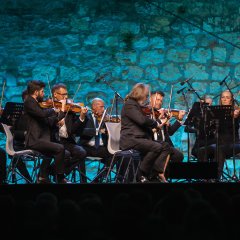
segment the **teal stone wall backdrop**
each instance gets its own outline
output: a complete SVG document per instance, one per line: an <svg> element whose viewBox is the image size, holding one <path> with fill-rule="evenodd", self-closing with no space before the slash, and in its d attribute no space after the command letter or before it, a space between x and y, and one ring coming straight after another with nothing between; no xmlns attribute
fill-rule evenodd
<svg viewBox="0 0 240 240"><path fill-rule="evenodd" d="M218 83L229 73L230 88L240 81L240 19L239 15L240 5L238 0L220 0L216 1L208 0L185 1L169 0L162 1L130 0L31 0L1 0L0 7L0 85L6 80L6 87L3 102L12 101L21 101L21 93L26 87L26 81L33 79L41 80L47 83L46 73L49 75L50 85L63 81L69 88L70 97L73 97L80 82L81 84L80 91L76 94L75 101L84 102L87 106L92 98L97 96L103 98L109 106L114 95L112 90L102 82L96 83L96 78L107 72L112 73L105 79L124 97L135 83L142 82L150 84L151 88L166 92L165 107L168 107L170 88L173 83L173 95L171 107L182 109L186 109L182 95L175 92L181 88L179 82L193 76L192 82L199 95L208 94L214 97L225 88ZM186 136L181 128L173 137L175 143L181 150L186 151ZM196 100L196 96L191 92L187 92L187 98L190 105ZM232 43L232 45L211 35L202 30L202 28ZM185 19L200 27L196 27L181 19ZM238 93L239 88L234 88L234 94ZM47 88L45 95L49 95Z"/></svg>

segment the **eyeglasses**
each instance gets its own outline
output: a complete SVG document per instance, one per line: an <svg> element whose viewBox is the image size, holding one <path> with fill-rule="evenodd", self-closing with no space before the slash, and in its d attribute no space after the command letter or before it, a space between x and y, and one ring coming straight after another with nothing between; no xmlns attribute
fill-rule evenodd
<svg viewBox="0 0 240 240"><path fill-rule="evenodd" d="M67 96L69 94L67 93L61 93L55 92L58 94L63 96Z"/></svg>

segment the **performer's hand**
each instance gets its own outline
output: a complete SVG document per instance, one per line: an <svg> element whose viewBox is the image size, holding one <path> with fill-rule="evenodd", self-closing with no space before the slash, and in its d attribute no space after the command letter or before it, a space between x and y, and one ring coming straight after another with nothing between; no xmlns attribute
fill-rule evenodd
<svg viewBox="0 0 240 240"><path fill-rule="evenodd" d="M82 107L80 115L80 117L79 117L81 121L84 121L87 113L88 112L88 108L86 107Z"/></svg>
<svg viewBox="0 0 240 240"><path fill-rule="evenodd" d="M165 116L165 110L166 109L162 108L158 110L159 114L160 112L159 119L163 119Z"/></svg>
<svg viewBox="0 0 240 240"><path fill-rule="evenodd" d="M101 128L100 131L101 134L106 134L106 129L105 128Z"/></svg>
<svg viewBox="0 0 240 240"><path fill-rule="evenodd" d="M169 123L169 119L168 118L164 118L162 119L161 120L161 125L167 125Z"/></svg>
<svg viewBox="0 0 240 240"><path fill-rule="evenodd" d="M62 120L61 120L56 124L60 127L62 127L64 125L65 121L63 118Z"/></svg>
<svg viewBox="0 0 240 240"><path fill-rule="evenodd" d="M234 118L238 118L240 114L240 111L238 110L234 110Z"/></svg>
<svg viewBox="0 0 240 240"><path fill-rule="evenodd" d="M60 101L62 104L61 111L64 112L65 111L66 103L66 99L61 100Z"/></svg>
<svg viewBox="0 0 240 240"><path fill-rule="evenodd" d="M184 110L180 110L179 113L178 118L180 121L183 120L184 115L185 117L186 111Z"/></svg>
<svg viewBox="0 0 240 240"><path fill-rule="evenodd" d="M158 129L154 128L152 130L153 133L157 132L157 130Z"/></svg>

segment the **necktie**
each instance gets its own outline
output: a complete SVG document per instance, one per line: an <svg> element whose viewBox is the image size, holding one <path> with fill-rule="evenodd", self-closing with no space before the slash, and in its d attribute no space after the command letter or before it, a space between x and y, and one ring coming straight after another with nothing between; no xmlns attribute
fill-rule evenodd
<svg viewBox="0 0 240 240"><path fill-rule="evenodd" d="M98 148L100 144L100 134L98 131L98 135L95 135L95 147ZM96 117L95 120L95 127L97 130L99 126L98 122L98 120Z"/></svg>

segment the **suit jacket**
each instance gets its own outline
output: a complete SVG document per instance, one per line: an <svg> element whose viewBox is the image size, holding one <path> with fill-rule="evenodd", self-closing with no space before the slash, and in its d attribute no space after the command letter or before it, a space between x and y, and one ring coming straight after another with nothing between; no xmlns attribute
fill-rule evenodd
<svg viewBox="0 0 240 240"><path fill-rule="evenodd" d="M68 142L75 144L76 144L76 140L75 139L76 135L78 135L81 131L82 133L84 126L85 128L86 122L85 124L86 119L82 122L81 120L80 122L79 116L78 116L74 113L69 112L65 118L65 124L67 129L68 137L69 138L60 138L60 141L61 143ZM59 134L59 131L57 131L56 135L57 134ZM60 129L56 129L58 130Z"/></svg>
<svg viewBox="0 0 240 240"><path fill-rule="evenodd" d="M83 127L78 132L80 136L80 142L79 140L80 145L87 145L90 140L94 137L95 137L96 133L96 129L95 127L94 120L91 113L88 113L86 116ZM108 139L108 135L106 134L101 134L104 147L105 146L107 146ZM104 123L103 122L102 128L106 128Z"/></svg>
<svg viewBox="0 0 240 240"><path fill-rule="evenodd" d="M130 99L125 102L125 103L122 109L121 114L121 129L120 144L120 148L124 150L132 148L135 144L135 139L138 138L151 139L151 135L150 130L157 127L157 121L154 120L144 115L140 106L137 101Z"/></svg>
<svg viewBox="0 0 240 240"><path fill-rule="evenodd" d="M65 114L62 112L57 113L52 109L44 109L39 106L39 103L32 97L30 96L25 100L24 105L24 117L26 126L26 130L27 132L25 138L25 145L29 147L30 147L35 144L40 140L51 141L50 134L50 125L55 124L63 118Z"/></svg>
<svg viewBox="0 0 240 240"><path fill-rule="evenodd" d="M171 136L178 130L181 125L181 123L177 121L176 120L173 124L168 126L164 125L163 130L165 138L165 142L166 142L170 144L170 146L174 147L174 146L170 137ZM157 140L159 141L163 141L163 138L161 130L160 129L157 133Z"/></svg>

